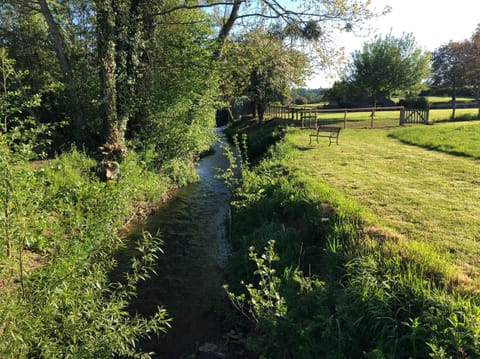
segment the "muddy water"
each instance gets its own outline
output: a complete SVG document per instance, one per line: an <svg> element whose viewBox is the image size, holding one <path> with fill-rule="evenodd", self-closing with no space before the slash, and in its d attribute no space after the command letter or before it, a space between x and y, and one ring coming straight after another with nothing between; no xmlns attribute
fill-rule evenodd
<svg viewBox="0 0 480 359"><path fill-rule="evenodd" d="M204 343L213 341L222 337L226 330L223 326L223 317L228 305L222 288L224 268L229 255L229 245L226 236L229 191L223 180L216 178L220 169L228 168L228 160L224 155L223 144L217 141L214 145L214 154L205 157L198 163L197 170L200 177L199 182L182 189L163 207L144 224L135 229L136 236L145 229L155 234L159 230L163 241L165 254L161 256L156 270L158 275L141 285L139 297L134 306L140 313L148 315L158 306L164 306L173 320L172 327L166 335L142 343L142 349L156 352L155 358L182 358L192 354ZM220 129L218 133L222 143L226 143Z"/></svg>

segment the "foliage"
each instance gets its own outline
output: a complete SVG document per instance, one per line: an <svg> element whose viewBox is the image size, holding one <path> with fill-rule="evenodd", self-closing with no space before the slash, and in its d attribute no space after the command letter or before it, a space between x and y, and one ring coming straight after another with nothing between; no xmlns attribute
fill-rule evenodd
<svg viewBox="0 0 480 359"><path fill-rule="evenodd" d="M325 93L327 90L319 88L320 89L299 88L295 88L291 90L291 96L295 102L295 100L300 97L304 97L307 99L307 103L313 104L315 103L319 103L323 101L323 97Z"/></svg>
<svg viewBox="0 0 480 359"><path fill-rule="evenodd" d="M433 73L432 77L433 83L437 86L447 86L451 88L451 94L454 107L452 110L452 119L456 119L455 107L455 103L457 95L457 91L465 87L471 87L478 102L480 94L480 73L478 69L480 66L480 58L479 54L480 44L480 29L478 27L470 39L459 42L450 41L448 44L444 44L434 51L433 56Z"/></svg>
<svg viewBox="0 0 480 359"><path fill-rule="evenodd" d="M261 122L267 105L271 101L288 97L290 88L294 85L302 83L309 70L308 59L306 55L296 49L289 47L279 38L270 32L257 28L239 37L226 48L225 54L232 67L224 78L222 87L224 94L227 98L246 95L253 104Z"/></svg>
<svg viewBox="0 0 480 359"><path fill-rule="evenodd" d="M132 357L148 357L146 353L141 354L135 344L145 336L167 330L169 321L166 312L161 307L151 318L143 318L127 311L129 303L136 294L136 283L151 275L162 244L158 237L146 233L137 246L136 254L131 263L131 269L121 282L112 281L110 275L116 268L114 254L123 244L117 237L119 228L132 213L132 202L158 199L166 191L167 183L138 163L131 151L122 176L116 183L102 183L95 179L91 169L95 162L83 154L73 151L55 160L33 166L9 151L4 143L0 157L3 176L0 182L0 218L3 224L0 281L1 285L0 314L2 325L0 332L0 352L2 357L74 357L95 358L116 355Z"/></svg>
<svg viewBox="0 0 480 359"><path fill-rule="evenodd" d="M426 97L420 96L408 95L410 96L406 96L406 98L399 101L398 104L399 106L403 106L407 108L422 109L428 109L429 107L429 101Z"/></svg>
<svg viewBox="0 0 480 359"><path fill-rule="evenodd" d="M60 26L64 36L65 54L70 65L69 73L63 73L56 56L55 47L44 17L37 3L31 6L25 2L5 1L0 11L0 40L16 63L19 72L28 73L22 81L23 86L30 89L27 93L33 93L40 97L42 105L32 111L37 120L43 124L54 124L53 141L48 151L49 155L57 151L70 148L70 144L74 141L80 146L84 145L91 149L98 146L103 124L99 118L97 97L99 91L98 74L95 59L91 6L86 1L78 0L67 2L48 1L55 22ZM66 120L68 126L57 127Z"/></svg>
<svg viewBox="0 0 480 359"><path fill-rule="evenodd" d="M32 114L34 109L40 106L40 98L37 94L33 95L28 94L29 89L22 86L22 82L27 74L27 72L18 72L15 67L15 61L9 58L5 48L0 48L0 75L2 86L0 96L0 101L1 133L11 149L15 151L31 158L35 158L36 154L40 156L45 155L51 141L50 136L51 130L54 126L39 123Z"/></svg>
<svg viewBox="0 0 480 359"><path fill-rule="evenodd" d="M467 54L467 43L451 42L440 47L432 54L433 80L434 84L438 86L447 85L454 87L465 85L467 68L466 58Z"/></svg>
<svg viewBox="0 0 480 359"><path fill-rule="evenodd" d="M450 291L439 278L451 265L450 261L445 267L434 270L436 249L428 253L428 246L413 246L385 228L377 228L382 222L354 199L349 192L343 194L324 181L307 166L313 153L299 151L300 131L287 132L285 140L271 148L268 156L244 176L234 192L232 219L233 255L230 285L234 301L249 319L253 314L263 317L264 321L254 321L247 344L265 358L290 357L313 358L353 358L448 357L477 356L479 352L478 337L480 318L478 298L475 293ZM281 299L281 315L274 315L268 295ZM259 256L248 249L265 247L264 257L272 260L258 263ZM334 148L330 151L335 158L324 152L330 162L340 155ZM268 280L259 280L259 274L271 273ZM372 141L372 134L357 131L359 136L367 136ZM352 156L348 166L353 166L355 160ZM276 283L270 292L268 283ZM340 166L345 166L345 159L340 159ZM349 185L342 185L342 193ZM253 284L238 286L241 282ZM257 260L252 266L252 257ZM329 178L336 175L333 170Z"/></svg>
<svg viewBox="0 0 480 359"><path fill-rule="evenodd" d="M304 105L308 103L308 99L304 97L297 97L299 98L295 99L295 104L298 105Z"/></svg>
<svg viewBox="0 0 480 359"><path fill-rule="evenodd" d="M394 93L412 93L419 92L424 86L424 81L428 78L430 67L430 55L417 46L414 38L412 34L405 34L399 38L395 38L392 34L388 34L384 38L377 36L372 42L364 44L363 50L354 52L352 62L347 76L349 82L360 91L366 92L372 100L374 106L379 95L383 94L389 97Z"/></svg>

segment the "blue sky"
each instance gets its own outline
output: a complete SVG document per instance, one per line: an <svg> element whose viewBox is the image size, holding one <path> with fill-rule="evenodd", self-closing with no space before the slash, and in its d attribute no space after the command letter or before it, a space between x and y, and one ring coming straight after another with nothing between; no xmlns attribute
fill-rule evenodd
<svg viewBox="0 0 480 359"><path fill-rule="evenodd" d="M457 0L453 1L445 0L372 0L373 7L381 9L388 5L392 8L391 12L383 17L371 23L373 29L371 37L356 37L350 34L339 37L338 45L344 46L348 59L350 53L361 48L362 44L370 39L376 34L386 34L391 31L395 36L400 36L404 33L413 33L418 45L426 50L432 51L451 40L460 41L471 37L480 21L480 0ZM308 86L312 88L331 86L335 78L329 78L328 74L322 73L308 81Z"/></svg>

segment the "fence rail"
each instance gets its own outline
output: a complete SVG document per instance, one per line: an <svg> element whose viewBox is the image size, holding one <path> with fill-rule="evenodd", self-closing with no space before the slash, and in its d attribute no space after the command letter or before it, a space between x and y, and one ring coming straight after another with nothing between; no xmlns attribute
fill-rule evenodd
<svg viewBox="0 0 480 359"><path fill-rule="evenodd" d="M290 106L275 106L269 105L266 111L267 116L289 120L298 124L303 128L313 128L319 125L328 125L330 124L341 125L345 128L378 128L393 127L409 122L405 119L410 117L405 114L406 109L402 106L382 107L372 107L333 109L324 109ZM388 112L388 115L374 116L376 112ZM370 115L365 116L364 112L370 112Z"/></svg>

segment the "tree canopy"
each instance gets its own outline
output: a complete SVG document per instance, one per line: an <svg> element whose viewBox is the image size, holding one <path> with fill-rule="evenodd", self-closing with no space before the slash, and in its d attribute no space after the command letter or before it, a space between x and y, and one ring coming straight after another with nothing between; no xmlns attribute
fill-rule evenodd
<svg viewBox="0 0 480 359"><path fill-rule="evenodd" d="M456 42L452 41L441 46L433 52L433 69L432 80L434 85L439 86L446 86L452 88L452 100L454 105L452 111L452 118L455 118L455 106L457 90L461 87L470 87L477 100L480 98L480 25L473 34L471 39Z"/></svg>
<svg viewBox="0 0 480 359"><path fill-rule="evenodd" d="M225 55L228 65L223 74L222 87L226 96L231 98L246 96L253 104L254 109L261 123L268 102L285 98L289 96L290 89L295 85L301 85L309 72L309 60L306 54L290 46L286 46L283 40L277 34L258 28L237 37L226 46Z"/></svg>
<svg viewBox="0 0 480 359"><path fill-rule="evenodd" d="M352 56L352 62L347 76L348 82L358 90L366 92L371 99L374 106L375 106L378 96L382 94L388 97L395 93L406 93L419 91L425 85L424 81L428 78L430 71L430 54L418 47L412 34L405 34L399 38L394 37L391 33L384 37L378 36L371 42L365 43L362 50L354 52Z"/></svg>
<svg viewBox="0 0 480 359"><path fill-rule="evenodd" d="M0 45L6 49L20 71L29 70L22 83L31 92L40 96L41 106L31 110L41 122L67 124L54 132L51 153L74 144L94 150L101 148L101 161L107 166L122 160L131 141L142 146L155 147L161 162L178 154L187 155L178 147L178 137L187 132L191 149L204 146L207 136L206 113L229 102L232 94L222 92L219 79L228 75L224 70L240 64L229 54L229 39L233 36L232 42L245 41L253 28L268 33L271 53L267 54L258 46L255 54L246 56L249 69L242 78L250 85L237 87L235 96L248 95L260 104L282 93L293 83L300 83L300 69L305 69L306 60L315 65L332 62L332 35L334 31L350 31L362 26L376 14L367 0L315 0L285 3L271 0L188 1L104 0L89 1L83 0L2 0L0 10Z"/></svg>

